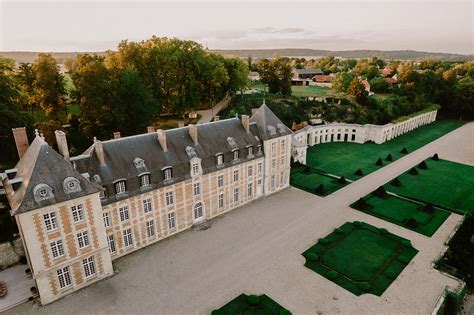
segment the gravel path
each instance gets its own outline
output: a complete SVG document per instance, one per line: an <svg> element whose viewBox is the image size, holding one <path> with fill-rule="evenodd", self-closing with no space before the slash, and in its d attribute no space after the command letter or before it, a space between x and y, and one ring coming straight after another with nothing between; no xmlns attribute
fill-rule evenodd
<svg viewBox="0 0 474 315"><path fill-rule="evenodd" d="M241 293L264 293L295 314L428 314L446 286L457 287L458 282L431 268L431 263L443 250L445 241L460 221L461 216L452 214L431 238L422 235L361 212L350 209L348 205L436 152L443 158L440 147L448 151L457 150L462 143L451 139L466 139L473 125L467 125L347 186L324 199L293 188L235 210L217 219L207 231L191 230L115 261L115 267L121 271L114 276L84 289L50 305L41 307L25 304L10 311L6 314L63 314L67 312L77 314L126 314L209 314L211 310L221 306ZM381 297L366 294L358 297L303 266L304 260L301 253L345 221L360 220L379 227L385 227L391 232L411 240L419 252Z"/></svg>

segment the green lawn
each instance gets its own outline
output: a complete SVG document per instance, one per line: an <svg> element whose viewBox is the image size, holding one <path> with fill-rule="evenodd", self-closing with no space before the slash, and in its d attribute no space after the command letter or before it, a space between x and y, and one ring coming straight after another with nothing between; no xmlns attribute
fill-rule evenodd
<svg viewBox="0 0 474 315"><path fill-rule="evenodd" d="M412 247L409 241L393 234L384 229L380 229L362 222L348 222L341 226L303 253L306 260L305 266L349 291L358 296L365 293L369 293L380 296L398 276L418 251Z"/></svg>
<svg viewBox="0 0 474 315"><path fill-rule="evenodd" d="M362 205L357 202L351 205L351 207L358 210L393 223L427 236L432 236L436 231L450 215L450 213L435 207L430 211L425 208L425 204L421 204L392 195L388 195L382 198L377 196L373 193L372 193L365 197L364 196L365 204Z"/></svg>
<svg viewBox="0 0 474 315"><path fill-rule="evenodd" d="M382 158L384 166L388 163L385 159L389 153L392 155L393 160L399 159L405 155L399 152L406 147L409 153L421 147L455 129L461 126L463 122L452 120L441 120L416 129L382 144L369 143L361 144L350 142L336 142L319 144L312 147L308 147L307 154L307 165L324 172L356 180L361 177L354 174L356 170L361 169L364 175L366 175L382 167L374 165L379 158Z"/></svg>
<svg viewBox="0 0 474 315"><path fill-rule="evenodd" d="M222 307L218 309L211 312L212 315L281 315L288 315L292 313L281 306L266 295L259 295L261 296L251 295L242 294L237 297Z"/></svg>
<svg viewBox="0 0 474 315"><path fill-rule="evenodd" d="M344 184L338 183L338 180L332 177L316 172L313 170L306 172L304 170L305 167L293 167L290 176L290 181L292 186L317 195L322 196L326 196L348 184L348 181ZM318 187L322 184L324 188L322 191L318 190Z"/></svg>
<svg viewBox="0 0 474 315"><path fill-rule="evenodd" d="M398 187L387 185L386 189L399 195L403 196L424 202L429 202L433 204L461 214L468 213L474 213L474 167L467 165L445 160L433 160L429 159L425 161L428 168L427 170L417 168L418 175L413 175L407 172L398 177L402 185Z"/></svg>

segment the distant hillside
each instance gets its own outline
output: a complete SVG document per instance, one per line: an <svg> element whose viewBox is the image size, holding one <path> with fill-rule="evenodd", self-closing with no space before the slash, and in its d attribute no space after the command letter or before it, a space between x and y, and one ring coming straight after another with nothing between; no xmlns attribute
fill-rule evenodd
<svg viewBox="0 0 474 315"><path fill-rule="evenodd" d="M244 49L226 50L210 50L226 56L234 56L246 59L249 55L253 58L271 58L277 56L315 58L331 55L342 58L367 58L375 56L381 59L389 60L393 59L400 60L410 60L414 61L427 59L451 61L474 61L474 54L467 55L447 53L423 52L408 50L389 51L373 50L357 50L337 51L306 49L289 48L287 49L256 49L248 50ZM13 59L18 63L27 62L34 62L39 52L0 52L0 55ZM79 54L84 54L88 52L50 52L59 63L63 63L65 59L73 58ZM104 54L104 52L90 52L88 53Z"/></svg>

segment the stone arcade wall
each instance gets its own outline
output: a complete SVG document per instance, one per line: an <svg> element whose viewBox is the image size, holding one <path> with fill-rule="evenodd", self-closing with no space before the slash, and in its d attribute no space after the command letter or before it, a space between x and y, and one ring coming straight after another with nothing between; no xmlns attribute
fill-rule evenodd
<svg viewBox="0 0 474 315"><path fill-rule="evenodd" d="M292 156L294 160L304 164L306 163L306 149L308 145L313 146L321 143L334 142L349 142L364 143L368 141L372 141L378 144L381 144L398 136L406 133L421 126L428 124L436 120L437 110L424 113L401 122L382 125L376 125L368 124L364 125L341 123L333 123L315 126L308 126L295 132L292 141Z"/></svg>

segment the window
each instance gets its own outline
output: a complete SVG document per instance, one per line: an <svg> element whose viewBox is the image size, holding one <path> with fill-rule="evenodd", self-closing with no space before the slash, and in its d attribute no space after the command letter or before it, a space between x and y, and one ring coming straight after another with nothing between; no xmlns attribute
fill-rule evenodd
<svg viewBox="0 0 474 315"><path fill-rule="evenodd" d="M281 140L280 143L280 148L283 153L285 150L285 140Z"/></svg>
<svg viewBox="0 0 474 315"><path fill-rule="evenodd" d="M106 198L106 194L105 187L101 187L104 189L100 191L99 196L102 200L103 199Z"/></svg>
<svg viewBox="0 0 474 315"><path fill-rule="evenodd" d="M239 159L239 152L238 150L234 150L233 153L233 160L235 161Z"/></svg>
<svg viewBox="0 0 474 315"><path fill-rule="evenodd" d="M109 253L114 253L116 250L114 236L115 235L111 234L107 236L108 245L109 249Z"/></svg>
<svg viewBox="0 0 474 315"><path fill-rule="evenodd" d="M197 203L194 207L194 218L197 219L201 218L203 215L203 207L201 202Z"/></svg>
<svg viewBox="0 0 474 315"><path fill-rule="evenodd" d="M195 196L200 195L200 183L194 183L193 186L193 195Z"/></svg>
<svg viewBox="0 0 474 315"><path fill-rule="evenodd" d="M145 174L145 175L140 176L140 187L146 187L150 185L150 176L149 174Z"/></svg>
<svg viewBox="0 0 474 315"><path fill-rule="evenodd" d="M248 197L251 197L253 193L253 185L252 183L248 183L247 189L247 193Z"/></svg>
<svg viewBox="0 0 474 315"><path fill-rule="evenodd" d="M254 150L253 146L249 146L251 147L248 147L248 156L253 156L253 148Z"/></svg>
<svg viewBox="0 0 474 315"><path fill-rule="evenodd" d="M219 175L217 181L217 186L219 187L223 187L224 183L224 177L223 175Z"/></svg>
<svg viewBox="0 0 474 315"><path fill-rule="evenodd" d="M63 268L57 270L57 275L60 288L65 288L72 285L71 277L70 273L69 266L67 266Z"/></svg>
<svg viewBox="0 0 474 315"><path fill-rule="evenodd" d="M74 222L81 222L85 220L85 218L84 209L82 204L79 204L79 205L71 207L72 213L73 218Z"/></svg>
<svg viewBox="0 0 474 315"><path fill-rule="evenodd" d="M273 142L271 144L271 153L274 154L275 154L276 148L276 144L277 143Z"/></svg>
<svg viewBox="0 0 474 315"><path fill-rule="evenodd" d="M234 202L238 202L239 200L239 188L234 188Z"/></svg>
<svg viewBox="0 0 474 315"><path fill-rule="evenodd" d="M234 182L239 180L239 170L234 170L233 174L233 178Z"/></svg>
<svg viewBox="0 0 474 315"><path fill-rule="evenodd" d="M275 175L272 175L271 178L271 188L272 190L275 189Z"/></svg>
<svg viewBox="0 0 474 315"><path fill-rule="evenodd" d="M152 202L151 198L148 198L143 200L143 209L145 214L152 211Z"/></svg>
<svg viewBox="0 0 474 315"><path fill-rule="evenodd" d="M125 193L126 191L126 185L124 180L122 181L118 181L120 182L115 183L115 190L116 194L118 194Z"/></svg>
<svg viewBox="0 0 474 315"><path fill-rule="evenodd" d="M258 163L257 168L257 173L262 173L263 168L263 164L262 163Z"/></svg>
<svg viewBox="0 0 474 315"><path fill-rule="evenodd" d="M284 172L281 172L280 175L280 187L283 187L285 184L285 179Z"/></svg>
<svg viewBox="0 0 474 315"><path fill-rule="evenodd" d="M168 223L169 229L171 229L175 228L176 224L175 217L175 213L173 212L169 213L168 214Z"/></svg>
<svg viewBox="0 0 474 315"><path fill-rule="evenodd" d="M218 208L220 209L224 207L224 194L222 193L218 195Z"/></svg>
<svg viewBox="0 0 474 315"><path fill-rule="evenodd" d="M249 177L253 175L253 167L254 166L250 165L248 167L248 175Z"/></svg>
<svg viewBox="0 0 474 315"><path fill-rule="evenodd" d="M173 191L168 191L170 192L166 192L165 197L166 205L168 206L173 204L174 202L174 195Z"/></svg>
<svg viewBox="0 0 474 315"><path fill-rule="evenodd" d="M129 228L124 230L123 231L123 235L124 243L125 247L127 247L133 244L133 242L131 228Z"/></svg>
<svg viewBox="0 0 474 315"><path fill-rule="evenodd" d="M95 262L94 261L94 256L91 256L84 259L83 258L83 263L84 271L86 278L96 274Z"/></svg>
<svg viewBox="0 0 474 315"><path fill-rule="evenodd" d="M106 227L106 228L111 226L111 221L110 214L109 212L105 212L104 214L103 212L104 227Z"/></svg>
<svg viewBox="0 0 474 315"><path fill-rule="evenodd" d="M172 179L172 168L170 167L171 168L167 168L163 170L163 176L165 181L168 180Z"/></svg>
<svg viewBox="0 0 474 315"><path fill-rule="evenodd" d="M128 206L122 206L124 207L120 207L119 210L120 219L122 222L129 219L129 210Z"/></svg>
<svg viewBox="0 0 474 315"><path fill-rule="evenodd" d="M146 224L147 236L150 238L154 236L155 236L155 225L153 220L149 220L151 221L147 221Z"/></svg>
<svg viewBox="0 0 474 315"><path fill-rule="evenodd" d="M194 175L198 175L199 173L199 164L197 163L193 163L192 166L192 174Z"/></svg>
<svg viewBox="0 0 474 315"><path fill-rule="evenodd" d="M217 154L217 160L216 162L218 166L223 164L224 162L224 158L223 154L219 154L218 156Z"/></svg>
<svg viewBox="0 0 474 315"><path fill-rule="evenodd" d="M287 157L283 156L281 158L280 165L283 166L285 165L285 158Z"/></svg>
<svg viewBox="0 0 474 315"><path fill-rule="evenodd" d="M352 134L351 137L351 141L355 141L355 134Z"/></svg>
<svg viewBox="0 0 474 315"><path fill-rule="evenodd" d="M274 171L276 167L276 159L272 159L272 165L271 163L272 167L272 171Z"/></svg>
<svg viewBox="0 0 474 315"><path fill-rule="evenodd" d="M58 240L50 243L51 250L53 258L57 258L65 255L63 244L63 242L62 240Z"/></svg>
<svg viewBox="0 0 474 315"><path fill-rule="evenodd" d="M257 147L257 152L258 154L262 154L262 147L263 146L259 145Z"/></svg>
<svg viewBox="0 0 474 315"><path fill-rule="evenodd" d="M88 233L89 232L85 231L77 234L77 236L78 244L79 248L83 248L89 246L90 244L89 240Z"/></svg>
<svg viewBox="0 0 474 315"><path fill-rule="evenodd" d="M58 224L57 217L55 212L51 212L51 213L44 214L43 217L46 228L47 231L51 231L56 229L58 228Z"/></svg>

